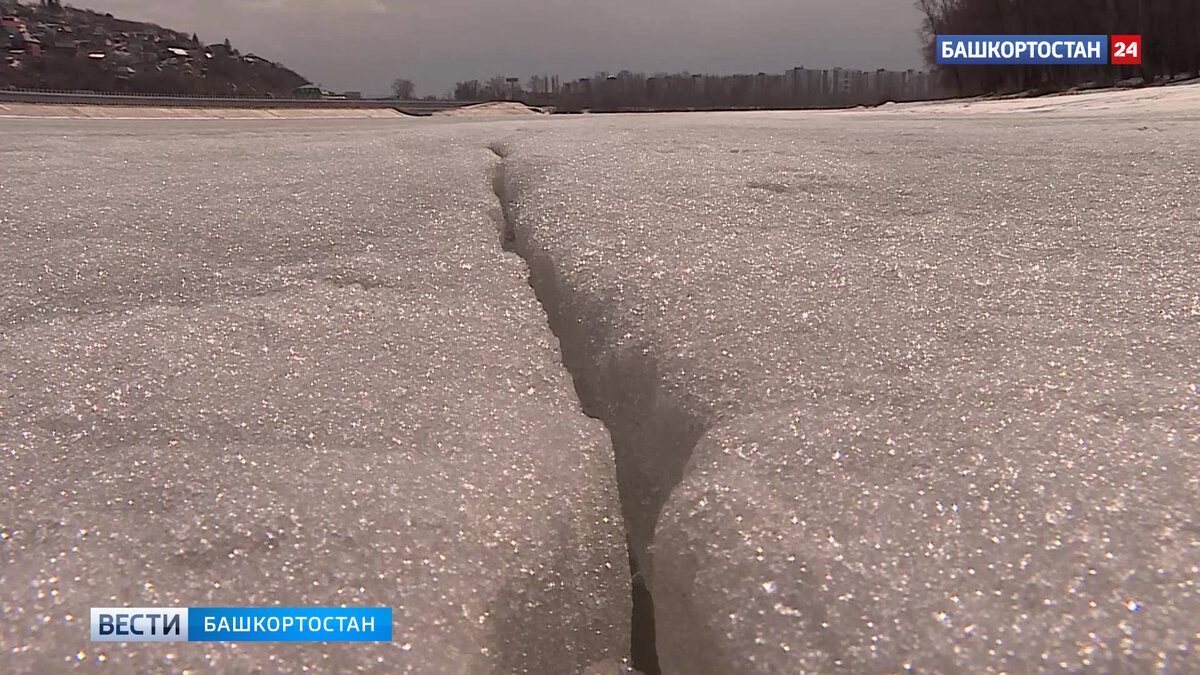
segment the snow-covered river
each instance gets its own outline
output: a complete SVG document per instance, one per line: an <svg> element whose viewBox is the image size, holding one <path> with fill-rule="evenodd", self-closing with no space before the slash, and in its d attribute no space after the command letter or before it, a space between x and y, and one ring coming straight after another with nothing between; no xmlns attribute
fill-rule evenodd
<svg viewBox="0 0 1200 675"><path fill-rule="evenodd" d="M373 672L615 672L632 647L647 668L651 592L660 667L670 673L901 672L1185 672L1200 666L1200 86L1026 100L894 106L867 111L547 117L504 120L212 121L4 120L0 143L0 574L0 660L6 672ZM90 644L90 606L345 606L394 607L394 642L378 644ZM629 543L635 561L638 608L631 608Z"/></svg>

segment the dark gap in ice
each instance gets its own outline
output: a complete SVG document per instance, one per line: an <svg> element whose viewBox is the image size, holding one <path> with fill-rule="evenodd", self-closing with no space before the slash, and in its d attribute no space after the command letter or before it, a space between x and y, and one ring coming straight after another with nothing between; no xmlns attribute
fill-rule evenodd
<svg viewBox="0 0 1200 675"><path fill-rule="evenodd" d="M631 546L629 554L630 559L632 599L631 644L631 664L634 669L646 675L662 675L657 652L655 618L653 597L643 575L639 569L636 555Z"/></svg>
<svg viewBox="0 0 1200 675"><path fill-rule="evenodd" d="M505 167L504 160L508 153L507 148L501 144L495 143L488 147L501 161L497 163L493 171L492 186L500 206L501 212L501 219L498 225L499 236L502 249L507 252L516 253L515 246L515 231L510 206L512 200L506 184Z"/></svg>
<svg viewBox="0 0 1200 675"><path fill-rule="evenodd" d="M655 610L651 590L649 549L658 515L671 489L678 481L690 452L701 433L680 410L659 415L646 401L654 398L657 370L653 363L620 364L611 367L612 372L600 372L589 355L588 330L561 292L555 267L546 255L533 253L527 237L521 238L514 209L517 199L508 161L509 149L499 142L488 147L500 160L493 172L493 189L500 204L502 222L497 225L502 249L519 255L529 268L529 282L546 314L551 330L559 340L564 366L571 375L583 412L604 424L612 439L630 559L632 600L630 652L632 669L646 675L661 675L656 644ZM645 461L649 459L664 466L662 484L649 485L639 474L640 467L629 467L633 461ZM646 452L649 445L659 452Z"/></svg>

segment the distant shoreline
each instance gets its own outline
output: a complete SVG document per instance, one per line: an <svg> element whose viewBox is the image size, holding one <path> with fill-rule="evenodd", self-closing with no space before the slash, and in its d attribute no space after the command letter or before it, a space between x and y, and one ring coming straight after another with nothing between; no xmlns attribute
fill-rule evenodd
<svg viewBox="0 0 1200 675"><path fill-rule="evenodd" d="M28 104L48 106L83 106L121 108L148 108L271 110L360 110L393 111L401 114L421 116L466 105L474 102L434 101L393 101L379 100L258 98L212 97L97 93L85 92L64 92L10 89L0 89L0 105Z"/></svg>
<svg viewBox="0 0 1200 675"><path fill-rule="evenodd" d="M412 116L390 108L249 108L215 107L125 106L89 104L66 104L12 103L0 102L0 118L58 119L137 120L282 120L325 119L404 119Z"/></svg>

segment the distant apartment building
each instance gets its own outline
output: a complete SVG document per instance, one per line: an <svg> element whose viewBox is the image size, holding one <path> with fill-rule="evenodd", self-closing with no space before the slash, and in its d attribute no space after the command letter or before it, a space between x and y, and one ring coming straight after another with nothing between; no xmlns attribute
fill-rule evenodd
<svg viewBox="0 0 1200 675"><path fill-rule="evenodd" d="M929 73L911 70L905 71L893 71L884 69L865 71L836 68L828 70L816 70L799 67L789 71L789 84L793 95L799 104L816 106L835 105L870 105L890 101L909 101L936 98L942 95Z"/></svg>

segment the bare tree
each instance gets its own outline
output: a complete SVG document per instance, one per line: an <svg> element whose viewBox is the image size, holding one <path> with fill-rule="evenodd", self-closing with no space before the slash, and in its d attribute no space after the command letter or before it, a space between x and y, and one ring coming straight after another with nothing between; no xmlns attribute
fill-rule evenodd
<svg viewBox="0 0 1200 675"><path fill-rule="evenodd" d="M498 75L490 78L486 84L484 90L484 94L489 98L496 100L507 100L509 97L509 88L506 77Z"/></svg>
<svg viewBox="0 0 1200 675"><path fill-rule="evenodd" d="M398 100L408 100L412 99L414 95L415 87L412 81L404 78L398 78L392 82L392 93L394 98Z"/></svg>
<svg viewBox="0 0 1200 675"><path fill-rule="evenodd" d="M463 101L477 101L481 99L481 92L482 88L479 80L471 80L456 83L453 94L454 100Z"/></svg>

